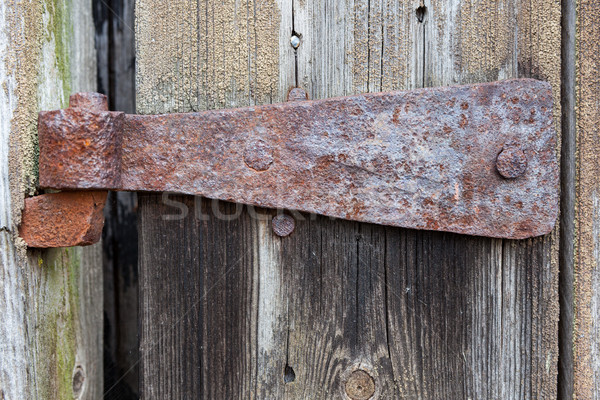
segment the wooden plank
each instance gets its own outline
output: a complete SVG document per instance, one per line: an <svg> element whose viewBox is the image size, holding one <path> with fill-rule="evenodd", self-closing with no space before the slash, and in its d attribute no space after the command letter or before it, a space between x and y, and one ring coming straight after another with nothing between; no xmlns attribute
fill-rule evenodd
<svg viewBox="0 0 600 400"><path fill-rule="evenodd" d="M0 285L3 291L0 301L3 319L0 329L0 397L4 399L52 399L57 398L97 399L102 397L102 285L100 247L39 250L27 250L16 234L24 197L34 194L37 179L36 162L36 123L38 110L66 106L70 91L95 91L95 56L90 4L86 1L74 1L6 2L0 3L0 82L3 88L0 92L0 191L1 195L0 206Z"/></svg>
<svg viewBox="0 0 600 400"><path fill-rule="evenodd" d="M271 235L268 220L254 218L245 210L236 221L228 224L215 217L215 211L233 212L230 205L203 201L196 207L192 197L185 199L189 212L185 220L159 220L157 216L179 212L167 200L141 197L139 212L140 254L140 387L143 398L178 398L198 396L204 398L283 398L282 364L287 327L284 315L285 305L278 282L282 278L279 244ZM283 101L295 81L294 52L289 44L292 28L291 2L267 0L194 2L180 0L167 3L139 0L136 3L137 111L142 114L222 108ZM210 211L211 218L206 221L195 212ZM160 245L155 241L164 235ZM154 324L158 317L163 324Z"/></svg>
<svg viewBox="0 0 600 400"><path fill-rule="evenodd" d="M599 271L600 255L600 185L598 181L598 173L600 169L600 158L598 152L600 145L600 107L600 76L598 70L600 61L598 37L600 33L600 4L594 1L580 0L577 4L577 35L576 39L577 51L577 129L578 150L577 169L578 178L577 195L577 223L575 280L574 293L575 310L574 357L574 399L599 399L600 395L598 388L600 384L600 331L597 326L600 319L600 309L598 305L598 297L600 293L600 275Z"/></svg>
<svg viewBox="0 0 600 400"><path fill-rule="evenodd" d="M209 207L205 200L196 206L191 198L177 198L178 203L166 203L164 198L149 195L140 202L140 252L142 392L148 399L197 395L206 398L343 398L350 373L358 367L371 373L379 398L551 398L556 396L558 278L556 234L534 240L508 241L390 228L298 214L296 231L286 238L272 237L268 221L256 219L247 208L235 220L226 223L213 216L206 220L193 217L195 210ZM559 94L560 4L556 2L461 2L454 0L425 1L418 17L415 5L384 1L294 1L292 7L267 1L216 4L179 1L166 7L148 0L137 0L138 111L142 113L170 112L281 101L296 77L313 99L363 92L484 81L520 76L549 80ZM159 216L178 212L178 207L188 212L182 220L163 220ZM288 43L293 31L302 36L296 55ZM182 20L176 35L168 30ZM275 42L279 49L263 48ZM231 213L233 205L223 205Z"/></svg>

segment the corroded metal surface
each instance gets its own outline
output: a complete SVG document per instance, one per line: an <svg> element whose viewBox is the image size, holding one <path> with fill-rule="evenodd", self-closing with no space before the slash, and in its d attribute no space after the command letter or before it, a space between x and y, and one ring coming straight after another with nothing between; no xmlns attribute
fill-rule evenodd
<svg viewBox="0 0 600 400"><path fill-rule="evenodd" d="M516 178L523 175L527 168L527 156L518 143L513 143L509 144L505 144L496 161L496 166L499 173L505 178L509 179Z"/></svg>
<svg viewBox="0 0 600 400"><path fill-rule="evenodd" d="M101 105L97 108L87 108L96 104L97 97L92 93L73 94L70 99L70 107L63 110L40 112L38 122L38 129L40 152L39 160L40 170L40 183L42 187L55 186L73 189L107 189L117 186L120 181L121 140L122 136L121 125L125 114L121 112L109 112ZM60 177L61 185L49 185L45 183L48 176Z"/></svg>
<svg viewBox="0 0 600 400"><path fill-rule="evenodd" d="M89 191L87 192L69 192L45 194L25 199L25 205L18 233L29 247L48 248L92 245L100 240L104 221L103 210L108 191ZM98 154L106 155L110 160L114 158L110 152L102 152L104 148L114 149L116 146L112 137L102 136L106 134L114 134L113 124L105 122L111 120L106 96L98 93L80 93L70 96L69 109L57 113L72 113L83 118L65 118L64 121L75 125L54 126L65 134L71 133L75 134L66 142L61 140L57 143L47 142L46 144L62 154L63 159L55 158L56 154L40 153L41 166L50 163L56 171L62 171L65 177L69 175L79 177L78 171L82 166L75 166L69 162L69 152L81 153L82 149L90 149L96 158ZM83 129L87 132L87 136L80 133ZM93 138L96 133L99 138Z"/></svg>
<svg viewBox="0 0 600 400"><path fill-rule="evenodd" d="M25 199L25 205L19 230L19 235L29 247L46 248L79 246L90 245L98 242L101 236L104 222L103 211L107 195L107 191L85 191L83 192L65 192L41 195Z"/></svg>
<svg viewBox="0 0 600 400"><path fill-rule="evenodd" d="M290 235L294 231L295 227L295 221L293 217L289 215L284 214L280 214L273 217L272 222L272 227L273 231L277 236L281 237L285 237Z"/></svg>
<svg viewBox="0 0 600 400"><path fill-rule="evenodd" d="M89 112L76 108L40 113L40 183L43 187L62 189L107 189L141 191L172 191L267 207L293 209L353 220L396 226L505 238L523 238L545 234L551 231L558 213L558 165L555 152L556 137L552 120L552 98L550 84L530 79L520 79L485 84L361 95L338 98L196 113L160 115L128 115L112 112ZM516 145L522 154L506 152L507 160L499 156L505 147Z"/></svg>
<svg viewBox="0 0 600 400"><path fill-rule="evenodd" d="M294 87L289 90L287 97L287 101L299 101L308 100L308 93L303 89L298 87Z"/></svg>
<svg viewBox="0 0 600 400"><path fill-rule="evenodd" d="M353 400L368 400L372 398L376 390L376 384L374 379L365 371L361 370L357 370L352 373L345 384L345 391L348 397Z"/></svg>

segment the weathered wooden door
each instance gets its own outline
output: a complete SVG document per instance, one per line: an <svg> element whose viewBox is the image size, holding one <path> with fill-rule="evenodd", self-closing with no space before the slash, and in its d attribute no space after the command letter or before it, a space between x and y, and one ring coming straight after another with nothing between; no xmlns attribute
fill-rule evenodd
<svg viewBox="0 0 600 400"><path fill-rule="evenodd" d="M504 399L555 398L557 389L558 254L556 234L529 240L515 241L385 227L303 214L296 216L296 229L288 238L273 235L270 219L276 211L172 195L141 195L139 206L140 262L141 390L145 399L284 399ZM427 0L423 2L376 0L248 0L169 1L137 0L137 112L142 113L178 112L283 102L290 87L302 86L313 99L357 93L489 81L513 77L533 77L551 82L556 97L560 91L560 1ZM301 39L296 51L289 43L294 34ZM558 129L560 103L554 105Z"/></svg>

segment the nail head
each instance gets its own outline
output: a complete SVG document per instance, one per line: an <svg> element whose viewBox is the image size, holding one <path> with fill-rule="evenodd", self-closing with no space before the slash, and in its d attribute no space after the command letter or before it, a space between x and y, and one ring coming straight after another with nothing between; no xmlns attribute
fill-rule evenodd
<svg viewBox="0 0 600 400"><path fill-rule="evenodd" d="M290 235L294 231L295 227L295 222L294 218L288 215L284 214L276 215L272 220L272 228L275 234L280 237L284 237Z"/></svg>
<svg viewBox="0 0 600 400"><path fill-rule="evenodd" d="M288 93L287 100L288 102L295 101L299 101L308 100L308 94L303 88L297 87L293 87Z"/></svg>

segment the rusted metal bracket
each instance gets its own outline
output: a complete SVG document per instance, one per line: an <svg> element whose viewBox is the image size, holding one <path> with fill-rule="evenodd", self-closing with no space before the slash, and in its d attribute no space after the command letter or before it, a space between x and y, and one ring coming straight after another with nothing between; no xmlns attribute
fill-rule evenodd
<svg viewBox="0 0 600 400"><path fill-rule="evenodd" d="M76 103L92 103L93 95L82 95L67 109L39 113L40 185L45 188L75 190L171 191L266 207L291 209L365 222L420 229L438 230L473 235L518 239L546 234L552 230L558 213L559 184L555 129L552 120L553 103L550 84L530 79L518 79L483 84L360 95L312 101L296 101L280 104L194 113L159 115L127 115L121 112L93 111Z"/></svg>
<svg viewBox="0 0 600 400"><path fill-rule="evenodd" d="M19 235L29 247L45 248L79 246L92 245L100 240L104 223L103 209L107 198L108 191L82 191L68 192L43 194L25 199L25 203L19 228ZM106 96L95 93L73 94L69 101L70 108L95 112L108 112L108 102Z"/></svg>

